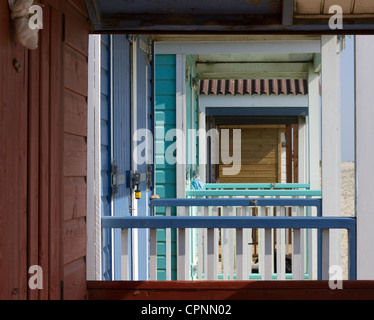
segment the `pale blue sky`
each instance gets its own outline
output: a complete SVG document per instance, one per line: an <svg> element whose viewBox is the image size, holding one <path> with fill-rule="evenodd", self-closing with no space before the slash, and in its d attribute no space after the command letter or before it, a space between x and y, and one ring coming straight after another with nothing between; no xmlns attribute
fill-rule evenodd
<svg viewBox="0 0 374 320"><path fill-rule="evenodd" d="M341 153L342 161L354 161L354 36L350 37L352 38L346 37L346 49L341 54L341 135L342 139L341 144Z"/></svg>

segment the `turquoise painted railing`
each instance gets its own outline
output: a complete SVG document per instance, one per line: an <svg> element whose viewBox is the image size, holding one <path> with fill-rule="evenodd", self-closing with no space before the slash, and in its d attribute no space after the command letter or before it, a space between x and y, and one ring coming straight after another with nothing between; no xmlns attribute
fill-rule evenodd
<svg viewBox="0 0 374 320"><path fill-rule="evenodd" d="M206 189L310 189L310 185L305 183L208 183L204 185Z"/></svg>
<svg viewBox="0 0 374 320"><path fill-rule="evenodd" d="M231 197L241 196L262 197L321 197L322 195L321 190L260 190L242 190L224 189L222 190L190 190L186 191L186 197L224 197L226 196Z"/></svg>
<svg viewBox="0 0 374 320"><path fill-rule="evenodd" d="M309 190L309 184L289 183L291 184L283 183L252 183L248 184L232 183L227 183L223 184L216 183L205 184L205 190L186 190L186 197L234 197L238 196L263 197L321 197L322 194L321 190Z"/></svg>

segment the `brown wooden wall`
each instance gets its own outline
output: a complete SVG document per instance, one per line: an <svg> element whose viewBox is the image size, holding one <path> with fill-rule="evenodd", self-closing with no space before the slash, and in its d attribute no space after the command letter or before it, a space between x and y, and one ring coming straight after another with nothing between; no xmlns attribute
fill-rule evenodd
<svg viewBox="0 0 374 320"><path fill-rule="evenodd" d="M232 129L241 129L241 165L240 172L235 175L223 175L223 168L230 169L232 164L226 165L222 163L222 159L220 157L219 174L220 183L281 183L281 153L282 149L281 132L285 130L285 125L219 125L219 130L224 129L230 129L229 147L230 155L232 157L233 139ZM221 141L220 146L221 149Z"/></svg>
<svg viewBox="0 0 374 320"><path fill-rule="evenodd" d="M10 298L26 297L26 289L27 244L27 208L28 204L27 191L27 172L28 138L27 134L28 70L28 56L26 51L11 38L11 26L8 8L8 1L0 1L0 8L0 130L0 298ZM20 67L19 72L13 67L14 62L18 62Z"/></svg>
<svg viewBox="0 0 374 320"><path fill-rule="evenodd" d="M39 49L32 51L26 50L14 40L7 1L0 2L0 77L1 81L0 98L0 229L0 299L84 299L86 295L85 277L86 273L85 257L86 245L86 156L88 56L88 24L84 0L43 0L43 19L44 27L39 34ZM28 268L32 265L40 265L43 270L43 290L28 289ZM16 60L21 68L13 68Z"/></svg>
<svg viewBox="0 0 374 320"><path fill-rule="evenodd" d="M63 253L64 277L64 299L83 299L86 294L86 266L85 262L86 252L86 194L87 156L87 103L88 81L88 30L87 21L88 17L84 0L81 1L66 1L65 14L65 40L63 44L64 74L63 86L64 106L64 152L63 156L64 162L64 215L63 239L64 247Z"/></svg>

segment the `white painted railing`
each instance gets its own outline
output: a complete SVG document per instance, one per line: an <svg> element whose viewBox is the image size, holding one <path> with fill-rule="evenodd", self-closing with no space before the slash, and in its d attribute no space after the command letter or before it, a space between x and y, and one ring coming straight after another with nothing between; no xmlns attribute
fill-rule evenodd
<svg viewBox="0 0 374 320"><path fill-rule="evenodd" d="M330 229L348 229L349 233L350 279L355 279L355 238L355 218L333 218L321 217L321 199L160 199L151 201L151 207L166 207L167 216L141 217L103 217L102 222L103 228L121 228L125 230L133 228L149 228L150 246L149 280L214 280L222 279L226 280L273 279L311 279L310 273L306 273L306 261L310 261L310 253L304 249L309 231L316 229L318 233L318 271L318 279L328 279L329 260L328 247ZM296 208L301 213L308 207L316 207L319 214L315 217L296 216L292 217L285 216L287 208ZM261 234L258 238L258 272L253 269L254 255L252 242L254 229ZM166 229L165 249L158 253L157 230ZM158 277L157 261L160 256L166 259L165 267L166 275L165 279ZM122 251L123 264L127 264L129 260L128 253L128 236L123 236ZM191 238L194 229L198 229L197 250L192 250L194 243ZM172 258L177 259L177 278L173 279L172 274ZM190 207L198 207L198 216L189 217ZM286 260L290 256L292 272L286 272ZM178 216L171 216L171 207L178 207ZM267 208L276 208L267 212L277 212L274 216L264 214ZM256 216L251 215L252 209L258 207L260 214ZM291 230L291 245L286 241L288 230ZM172 239L170 230L177 229L176 239ZM191 254L196 255L195 265L191 264ZM124 267L123 280L128 279L128 273ZM172 246L173 240L176 240L176 250ZM240 208L234 212L233 207ZM219 217L218 212L223 213Z"/></svg>
<svg viewBox="0 0 374 320"><path fill-rule="evenodd" d="M317 242L317 234L304 230L292 232L288 229L280 229L267 232L262 229L245 229L243 236L247 244L239 244L244 246L245 262L250 278L260 278L263 273L265 262L265 256L272 264L272 277L279 279L292 278L317 278L317 272L308 272L316 269L311 262L317 258L311 258L312 248ZM205 184L205 190L187 190L187 196L192 198L226 198L235 199L240 198L253 199L279 199L283 198L302 199L321 196L321 190L309 190L309 184L291 183L293 184L269 183L243 184L233 183L221 184L220 183ZM257 206L247 207L199 208L197 216L258 216L262 217L269 216L284 216L303 217L312 215L310 208L301 206L283 207ZM237 244L236 237L236 231L231 229L223 229L215 231L220 240L218 250L220 250L218 268L221 272L217 276L222 279L228 279L233 278L236 261L233 256L233 250ZM194 254L191 258L194 262L194 268L197 272L192 275L196 279L203 279L204 272L201 261L205 255L201 248L206 247L206 231L198 230L197 244L192 249ZM295 269L294 275L291 274L291 261L304 257L300 261L300 268ZM270 255L265 255L265 237L269 237L270 248L268 248ZM293 243L300 243L295 249ZM191 210L192 214L197 210Z"/></svg>

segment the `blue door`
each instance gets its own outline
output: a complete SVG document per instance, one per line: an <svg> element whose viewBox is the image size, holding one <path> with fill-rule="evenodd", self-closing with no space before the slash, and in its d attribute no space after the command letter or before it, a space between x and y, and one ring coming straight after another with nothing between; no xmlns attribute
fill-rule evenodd
<svg viewBox="0 0 374 320"><path fill-rule="evenodd" d="M135 166L132 155L133 140L132 133L132 103L134 99L132 95L132 86L133 72L136 72L137 91L136 96L136 129L148 129L151 134L153 130L153 89L151 57L146 37L141 37L134 41L132 36L122 35L102 35L102 45L101 78L102 86L101 93L102 99L101 104L102 120L101 124L102 142L101 156L102 177L102 199L103 215L110 216L129 216L133 215L146 216L150 214L149 205L149 199L153 189L153 140L149 136L151 149L144 152L150 152L149 163L141 163ZM130 230L128 242L129 262L129 276L121 275L121 230L103 230L102 238L103 254L103 280L120 280L124 278L135 280L148 280L149 241L148 230ZM136 43L136 67L132 63L132 53ZM133 200L134 191L138 189L141 193L140 199ZM135 174L140 174L140 183L134 184L133 179Z"/></svg>
<svg viewBox="0 0 374 320"><path fill-rule="evenodd" d="M131 198L131 190L126 183L126 173L131 170L131 43L126 35L112 35L112 77L113 81L112 88L112 176L116 174L116 179L112 181L112 188L113 216L130 216L132 207ZM114 250L114 280L121 280L121 230L116 228L113 232ZM129 232L129 265L132 266L131 257L131 232ZM130 267L128 278L132 280L132 271Z"/></svg>
<svg viewBox="0 0 374 320"><path fill-rule="evenodd" d="M136 58L137 68L136 72L137 86L137 129L142 131L143 135L140 141L135 141L132 143L142 144L146 146L141 155L141 159L137 165L137 171L140 175L140 183L137 188L141 193L141 197L137 200L137 216L148 216L150 213L149 204L149 200L152 193L153 185L153 141L152 137L153 127L153 111L152 94L153 90L152 73L152 57L149 44L146 36L139 36L136 40ZM141 229L137 231L138 240L137 245L138 271L138 280L149 280L149 275L148 261L149 255L149 230ZM145 135L146 132L151 133L151 135ZM144 156L145 161L142 160Z"/></svg>
<svg viewBox="0 0 374 320"><path fill-rule="evenodd" d="M126 36L120 35L101 35L101 42L101 187L101 207L103 216L130 216L131 206L131 191L126 185L126 172L131 169L131 128L130 124L131 98L130 94L131 90L131 65L130 44ZM102 230L102 280L121 280L121 230ZM131 266L131 236L129 236L129 254ZM129 267L129 280L132 276L132 271Z"/></svg>

